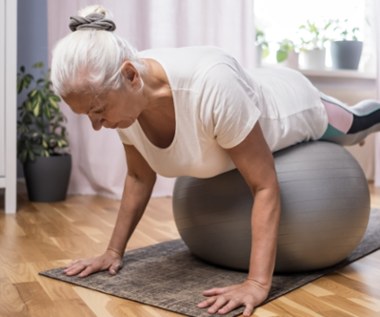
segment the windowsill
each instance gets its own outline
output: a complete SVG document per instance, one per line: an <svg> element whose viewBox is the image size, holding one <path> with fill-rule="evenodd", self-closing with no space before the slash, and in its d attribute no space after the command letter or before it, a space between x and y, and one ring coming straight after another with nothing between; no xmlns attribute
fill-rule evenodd
<svg viewBox="0 0 380 317"><path fill-rule="evenodd" d="M314 86L328 95L333 96L349 104L353 104L364 99L378 99L377 88L377 78L376 74L359 71L351 70L321 69L322 70L299 69L300 72L311 81Z"/></svg>
<svg viewBox="0 0 380 317"><path fill-rule="evenodd" d="M319 78L325 78L349 80L360 80L360 79L364 80L375 81L377 80L377 76L376 72L366 72L359 70L354 70L334 69L330 68L320 69L312 69L296 68L292 68L304 74L306 77ZM262 67L270 67L275 65L279 66L280 64L265 63L265 61L262 65ZM284 67L289 67L288 65Z"/></svg>
<svg viewBox="0 0 380 317"><path fill-rule="evenodd" d="M297 69L307 77L317 77L328 78L351 79L357 79L374 80L378 79L376 73L372 73L354 70L347 70L325 69L317 70L305 69Z"/></svg>

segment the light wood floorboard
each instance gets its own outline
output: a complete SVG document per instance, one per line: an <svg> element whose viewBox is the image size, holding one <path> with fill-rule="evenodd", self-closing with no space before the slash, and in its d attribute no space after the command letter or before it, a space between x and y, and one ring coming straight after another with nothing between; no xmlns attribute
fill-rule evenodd
<svg viewBox="0 0 380 317"><path fill-rule="evenodd" d="M39 271L67 264L73 259L92 256L101 252L105 249L115 221L119 202L101 197L81 196L72 196L63 202L47 204L28 202L24 196L20 195L17 215L4 215L4 206L0 204L0 317L72 317L141 317L172 317L180 315L68 284L39 276ZM256 309L254 316L259 317L298 316L303 317L380 317L380 250L334 273L319 279L289 294ZM179 237L173 221L170 198L153 198L148 206L147 211L130 242L129 248L138 248ZM380 208L380 190L370 186L372 207Z"/></svg>

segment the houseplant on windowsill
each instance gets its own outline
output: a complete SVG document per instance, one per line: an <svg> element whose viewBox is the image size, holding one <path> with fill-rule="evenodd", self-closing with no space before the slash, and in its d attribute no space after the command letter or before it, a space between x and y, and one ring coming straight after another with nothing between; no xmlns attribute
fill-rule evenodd
<svg viewBox="0 0 380 317"><path fill-rule="evenodd" d="M266 39L265 32L257 27L256 32L255 42L256 52L256 64L259 68L260 67L262 63L262 59L265 59L269 54L269 45L267 40Z"/></svg>
<svg viewBox="0 0 380 317"><path fill-rule="evenodd" d="M278 42L279 46L276 52L276 58L277 62L284 65L285 66L293 68L298 68L299 66L299 54L297 46L294 41L293 41L289 39L283 39L279 44Z"/></svg>
<svg viewBox="0 0 380 317"><path fill-rule="evenodd" d="M68 147L68 138L65 123L65 118L58 105L60 98L52 91L52 84L49 78L49 72L44 70L44 63L37 63L32 67L39 75L37 76L33 75L25 70L25 66L21 66L17 75L17 86L18 94L24 99L18 107L19 112L17 126L18 142L17 147L18 153L18 157L23 165L25 180L30 201L48 202L64 200L66 197L67 189L71 171L71 155L67 153Z"/></svg>
<svg viewBox="0 0 380 317"><path fill-rule="evenodd" d="M300 61L302 68L311 69L325 69L325 62L326 50L325 46L329 39L328 35L327 35L332 23L333 22L329 20L321 25L311 21L307 20L307 22L299 26L300 38L301 43L300 46Z"/></svg>
<svg viewBox="0 0 380 317"><path fill-rule="evenodd" d="M360 29L356 26L350 26L350 22L346 19L344 20L334 20L335 26L333 30L334 35L331 44L331 55L333 68L338 69L342 69L357 70L360 62L363 46L363 41L358 40Z"/></svg>

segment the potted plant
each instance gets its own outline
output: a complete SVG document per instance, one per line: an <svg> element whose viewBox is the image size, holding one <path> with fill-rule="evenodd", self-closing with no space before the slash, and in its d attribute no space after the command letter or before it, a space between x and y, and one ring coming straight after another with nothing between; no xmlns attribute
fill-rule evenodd
<svg viewBox="0 0 380 317"><path fill-rule="evenodd" d="M326 50L325 46L329 39L327 33L330 27L332 22L330 20L322 25L317 25L317 23L307 20L306 24L299 25L300 38L301 42L300 47L300 59L304 68L311 69L323 69L325 66L325 62Z"/></svg>
<svg viewBox="0 0 380 317"><path fill-rule="evenodd" d="M346 18L345 20L335 20L335 26L333 30L334 34L334 40L331 41L331 55L333 68L338 69L344 69L357 70L360 62L363 46L363 42L358 40L360 29L356 26L350 26L349 22Z"/></svg>
<svg viewBox="0 0 380 317"><path fill-rule="evenodd" d="M269 54L269 45L266 39L266 37L264 31L258 28L256 30L256 38L255 42L256 50L256 62L257 66L261 66L262 60L262 59L266 58Z"/></svg>
<svg viewBox="0 0 380 317"><path fill-rule="evenodd" d="M276 59L278 63L282 63L286 66L294 68L298 68L299 62L299 54L297 50L297 45L292 40L288 39L283 39L280 43L279 41L279 46L276 52Z"/></svg>
<svg viewBox="0 0 380 317"><path fill-rule="evenodd" d="M67 189L71 170L71 156L67 153L68 145L68 138L65 126L65 118L59 107L60 98L52 91L52 84L49 78L49 72L44 70L44 63L37 63L32 66L34 70L33 74L26 71L24 66L21 66L17 75L17 88L22 100L18 108L19 109L17 126L18 130L18 142L17 147L19 159L23 165L24 174L29 198L32 201L47 202L63 200L66 198ZM38 72L38 76L32 75Z"/></svg>

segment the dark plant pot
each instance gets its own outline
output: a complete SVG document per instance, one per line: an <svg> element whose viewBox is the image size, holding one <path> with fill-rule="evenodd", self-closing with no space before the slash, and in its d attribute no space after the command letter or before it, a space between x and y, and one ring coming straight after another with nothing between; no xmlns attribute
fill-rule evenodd
<svg viewBox="0 0 380 317"><path fill-rule="evenodd" d="M362 52L363 42L359 41L332 41L331 44L331 53L333 68L338 69L344 69L357 70L358 68Z"/></svg>
<svg viewBox="0 0 380 317"><path fill-rule="evenodd" d="M29 200L37 202L50 202L61 201L66 199L68 185L71 172L71 155L60 155L62 156L40 157L36 157L35 161L24 163L24 172Z"/></svg>

